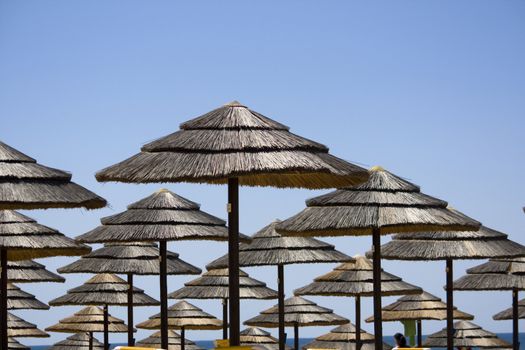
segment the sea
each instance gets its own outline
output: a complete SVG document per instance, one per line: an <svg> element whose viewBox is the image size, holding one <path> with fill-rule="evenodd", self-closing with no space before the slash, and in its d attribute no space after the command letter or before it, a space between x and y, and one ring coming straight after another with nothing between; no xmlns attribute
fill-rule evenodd
<svg viewBox="0 0 525 350"><path fill-rule="evenodd" d="M211 341L202 340L204 341L195 341L197 345L205 349L214 349L214 342L210 340ZM512 333L499 333L497 336L509 342L513 341L512 340ZM313 340L312 338L301 338L299 342L300 347L307 344ZM520 344L524 344L519 348L525 350L525 333L520 333ZM31 350L45 350L49 348L49 345L43 345L41 346L35 346L31 347ZM384 341L389 344L394 344L393 337L389 336L384 336ZM293 348L293 339L286 341ZM127 345L125 344L116 344L111 348L121 345Z"/></svg>

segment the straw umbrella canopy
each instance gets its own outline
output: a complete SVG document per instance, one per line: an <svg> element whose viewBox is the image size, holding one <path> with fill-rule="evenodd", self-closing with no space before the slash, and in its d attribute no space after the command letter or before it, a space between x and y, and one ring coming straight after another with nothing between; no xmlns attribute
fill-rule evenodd
<svg viewBox="0 0 525 350"><path fill-rule="evenodd" d="M260 328L256 327L249 327L240 332L240 336L241 346L248 346L254 349L261 350L277 350L279 346L278 339L274 338L269 332L265 331ZM284 347L288 350L292 349L287 345Z"/></svg>
<svg viewBox="0 0 525 350"><path fill-rule="evenodd" d="M370 176L368 181L363 184L348 188L340 189L306 201L307 208L283 222L277 227L277 231L285 235L302 236L353 236L372 235L373 251L375 291L374 298L374 313L375 317L374 326L376 349L380 349L382 345L381 300L381 285L379 277L381 273L381 235L403 232L415 232L431 230L449 231L476 230L480 227L479 223L465 216L447 209L447 202L435 198L422 193L419 187L377 166L370 169Z"/></svg>
<svg viewBox="0 0 525 350"><path fill-rule="evenodd" d="M39 329L38 329L36 325L26 321L19 317L15 315L8 312L8 337L11 337L15 338L19 337L24 338L32 337L37 338L42 338L49 337L49 334Z"/></svg>
<svg viewBox="0 0 525 350"><path fill-rule="evenodd" d="M31 350L30 347L24 345L19 342L15 339L11 337L8 337L8 349L11 350Z"/></svg>
<svg viewBox="0 0 525 350"><path fill-rule="evenodd" d="M341 325L350 321L334 313L333 310L319 306L313 302L301 297L294 296L285 300L284 307L285 325L294 327L294 349L299 350L299 327L312 326L318 326ZM277 304L276 306L263 311L259 315L244 322L245 325L267 328L279 327L279 308Z"/></svg>
<svg viewBox="0 0 525 350"><path fill-rule="evenodd" d="M133 334L133 304L132 300L133 296L132 292L134 275L159 275L159 259L160 253L155 243L147 242L132 242L130 243L108 243L103 247L94 251L89 254L70 264L58 269L59 273L105 273L126 274L129 286L127 308L128 306L128 345L133 346L135 342ZM180 259L178 254L167 251L167 275L200 274L202 270Z"/></svg>
<svg viewBox="0 0 525 350"><path fill-rule="evenodd" d="M357 350L358 348L357 344L359 338L360 349L365 350L374 350L374 336L361 329L359 337L357 334L357 329L351 322L340 326L333 329L328 333L320 336L311 342L302 347L303 350L314 349L352 350ZM388 350L392 348L389 344L383 343L383 349Z"/></svg>
<svg viewBox="0 0 525 350"><path fill-rule="evenodd" d="M80 305L102 305L107 316L109 305L124 306L128 306L128 293L131 288L132 292L132 302L133 306L155 306L159 304L156 300L145 294L143 290L135 287L130 287L126 281L113 274L98 274L91 278L81 286L68 290L66 294L50 301L50 305L55 306ZM108 331L104 331L104 343L107 350L109 349L109 336ZM106 327L109 325L106 322Z"/></svg>
<svg viewBox="0 0 525 350"><path fill-rule="evenodd" d="M168 325L169 329L176 329L180 330L181 342L180 344L181 350L185 350L185 330L217 330L222 328L222 322L210 314L206 313L201 309L185 301L180 301L168 308ZM148 320L138 324L137 328L153 330L161 329L161 314L155 314L148 319Z"/></svg>
<svg viewBox="0 0 525 350"><path fill-rule="evenodd" d="M56 343L47 350L103 350L104 346L102 343L92 336L92 334L86 332L82 332L73 335L63 340Z"/></svg>
<svg viewBox="0 0 525 350"><path fill-rule="evenodd" d="M44 265L32 260L23 260L21 261L8 261L7 265L8 267L7 276L9 282L22 283L52 282L57 283L65 283L65 278L46 269Z"/></svg>
<svg viewBox="0 0 525 350"><path fill-rule="evenodd" d="M494 315L493 318L495 320L509 320L513 319L513 307L506 309ZM520 319L524 319L525 317L525 299L523 299L518 302L518 318Z"/></svg>
<svg viewBox="0 0 525 350"><path fill-rule="evenodd" d="M216 184L228 184L229 255L231 260L230 265L233 273L230 277L230 344L238 347L240 339L240 328L238 286L238 263L239 203L238 199L239 185L250 186L263 186L285 188L305 188L316 189L348 186L363 182L367 179L367 173L361 168L330 155L326 146L290 133L288 127L246 107L236 100L180 125L179 131L142 146L141 152L128 159L100 171L96 176L98 181L113 181L137 183L166 182L186 182Z"/></svg>
<svg viewBox="0 0 525 350"><path fill-rule="evenodd" d="M284 274L284 266L291 264L314 263L329 263L345 261L352 261L352 258L336 250L334 246L325 242L313 238L303 237L284 237L277 233L275 228L281 221L276 220L253 235L250 243L239 245L239 260L240 266L277 266L278 284L279 326L279 330L280 350L284 347L285 343L284 301L285 297L284 288L285 281ZM214 268L227 267L229 262L229 256L226 255L208 264L208 268Z"/></svg>
<svg viewBox="0 0 525 350"><path fill-rule="evenodd" d="M516 258L512 259L492 259L485 263L472 268L468 269L466 275L453 282L453 289L463 291L512 291L513 322L513 347L515 350L519 349L519 340L518 317L519 310L518 303L518 292L525 289L525 258Z"/></svg>
<svg viewBox="0 0 525 350"><path fill-rule="evenodd" d="M177 299L221 299L223 306L223 339L228 339L228 322L229 272L227 268L222 268L218 269L211 269L204 273L201 277L186 283L184 287L168 295L168 298ZM240 299L259 299L264 300L277 298L277 292L267 287L265 283L251 278L246 272L239 270L239 295Z"/></svg>
<svg viewBox="0 0 525 350"><path fill-rule="evenodd" d="M33 295L20 289L20 288L15 285L11 283L8 283L8 287L7 294L8 302L7 300L9 310L32 309L44 310L48 310L49 306L39 300Z"/></svg>
<svg viewBox="0 0 525 350"><path fill-rule="evenodd" d="M153 348L159 348L161 341L161 336L160 331L154 333L150 336L144 339L137 342L137 346L138 345L142 347ZM181 350L181 336L173 330L168 330L169 341L169 345L166 350ZM184 339L184 346L186 350L204 350L197 345L192 341L188 339Z"/></svg>
<svg viewBox="0 0 525 350"><path fill-rule="evenodd" d="M454 324L455 333L454 331L454 343L456 347L461 348L494 348L492 349L512 348L511 344L499 338L495 334L485 330L473 323L468 321L459 321ZM447 347L447 330L443 328L443 330L428 336L423 344L424 347L441 347L439 348Z"/></svg>
<svg viewBox="0 0 525 350"><path fill-rule="evenodd" d="M338 266L332 271L314 279L314 282L304 287L295 290L294 295L342 296L355 298L356 345L357 350L361 344L359 337L361 333L361 297L371 297L374 293L373 262L364 256L356 255L353 262L345 263ZM387 296L413 294L418 294L422 292L421 288L405 282L401 278L381 270L381 296Z"/></svg>

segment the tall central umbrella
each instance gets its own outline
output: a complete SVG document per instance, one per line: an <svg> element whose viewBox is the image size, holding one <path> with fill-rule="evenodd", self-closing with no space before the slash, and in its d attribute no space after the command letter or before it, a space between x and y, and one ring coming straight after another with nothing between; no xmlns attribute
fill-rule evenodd
<svg viewBox="0 0 525 350"><path fill-rule="evenodd" d="M275 231L275 227L280 221L277 220L263 228L251 237L252 241L247 244L241 244L239 248L239 261L241 266L277 266L278 278L278 283L279 333L279 349L284 350L285 342L284 300L285 296L284 289L284 266L289 264L310 263L329 263L345 261L352 261L353 259L346 255L336 250L333 245L312 238L294 237L283 237ZM209 268L228 267L229 260L229 256L224 256L207 265Z"/></svg>
<svg viewBox="0 0 525 350"><path fill-rule="evenodd" d="M348 323L333 329L328 333L315 338L315 340L309 343L302 348L303 350L316 349L325 349L348 350L357 350L358 348L357 344L359 339L360 347L363 350L370 350L374 349L374 336L361 329L360 334L357 333L357 328L352 323ZM383 350L389 350L392 348L389 344L383 343Z"/></svg>
<svg viewBox="0 0 525 350"><path fill-rule="evenodd" d="M405 260L409 261L422 260L430 261L445 260L446 264L447 318L449 349L453 346L453 291L452 287L453 275L453 260L482 259L493 257L517 257L525 255L525 247L507 239L507 235L498 231L483 226L477 231L451 232L426 232L394 235L394 239L381 247L383 259Z"/></svg>
<svg viewBox="0 0 525 350"><path fill-rule="evenodd" d="M332 271L319 277L315 278L313 283L294 291L295 295L347 296L355 297L356 349L359 350L361 345L361 339L359 338L361 333L361 297L369 297L373 296L374 290L373 265L372 261L360 255L356 255L353 262L342 264L337 267ZM401 278L386 272L382 271L380 276L381 280L381 296L387 296L413 294L419 294L423 291L418 287L405 282Z"/></svg>
<svg viewBox="0 0 525 350"><path fill-rule="evenodd" d="M415 232L429 230L447 231L452 230L477 230L481 224L464 216L448 210L446 202L421 193L419 187L379 167L373 167L370 171L370 178L366 183L356 186L339 190L308 200L306 209L292 217L284 221L277 227L277 231L285 235L302 236L340 236L349 235L353 236L372 235L374 276L374 329L376 350L381 349L383 341L382 337L381 306L381 284L380 280L381 268L381 235L399 232Z"/></svg>
<svg viewBox="0 0 525 350"><path fill-rule="evenodd" d="M133 326L134 324L133 317L133 304L132 300L133 296L133 275L159 275L160 270L158 261L160 256L159 251L154 243L142 242L133 242L129 243L109 243L74 262L57 270L61 273L108 273L123 274L127 275L127 281L129 286L127 307L128 309L128 346L134 346ZM166 271L167 275L199 274L202 270L180 259L178 254L167 251L167 256Z"/></svg>
<svg viewBox="0 0 525 350"><path fill-rule="evenodd" d="M229 289L228 285L229 279L229 270L226 268L210 269L200 277L196 279L186 283L184 287L168 295L169 298L178 299L221 299L223 303L223 339L228 339L228 309L227 307L229 295ZM252 278L245 272L241 270L239 273L240 277L239 282L239 295L241 299L256 299L265 300L277 298L277 292L267 287L265 283Z"/></svg>
<svg viewBox="0 0 525 350"><path fill-rule="evenodd" d="M454 324L454 343L457 348L480 348L497 349L512 348L512 345L503 340L499 339L495 334L485 330L473 323L468 321L459 321ZM447 347L447 330L445 329L436 333L429 335L423 344L424 347L435 347L442 348Z"/></svg>
<svg viewBox="0 0 525 350"><path fill-rule="evenodd" d="M288 127L246 107L238 102L234 101L211 111L199 117L181 124L179 131L142 146L141 152L128 159L100 171L96 176L98 181L115 181L133 183L176 182L186 182L220 184L228 184L228 213L230 266L233 272L230 276L230 343L234 346L239 345L240 328L238 286L239 200L238 196L239 185L250 186L268 186L284 188L308 188L313 189L330 188L353 185L366 180L367 174L363 169L333 156L328 153L328 147L290 133ZM167 345L167 339L162 344Z"/></svg>

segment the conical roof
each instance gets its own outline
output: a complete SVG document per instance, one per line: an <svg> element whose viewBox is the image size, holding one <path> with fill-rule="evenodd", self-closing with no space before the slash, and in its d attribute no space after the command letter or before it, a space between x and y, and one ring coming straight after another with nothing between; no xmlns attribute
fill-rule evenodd
<svg viewBox="0 0 525 350"><path fill-rule="evenodd" d="M382 321L386 322L391 321L418 320L445 320L447 317L447 305L439 298L427 292L416 295L411 295L403 296L393 303L383 307L382 310ZM455 306L454 309L453 318L457 320L472 320L474 316L459 310ZM373 316L366 319L366 322L373 322L374 318Z"/></svg>
<svg viewBox="0 0 525 350"><path fill-rule="evenodd" d="M161 189L149 196L128 206L127 211L101 219L102 225L78 237L78 241L94 243L115 242L189 240L207 240L228 241L228 232L225 221L200 210L198 204L165 189ZM240 235L240 239L247 239L245 235Z"/></svg>
<svg viewBox="0 0 525 350"><path fill-rule="evenodd" d="M494 315L493 318L495 320L509 320L513 319L513 311L512 307L507 309L506 309ZM524 319L525 317L525 299L523 299L518 302L518 318L520 319Z"/></svg>
<svg viewBox="0 0 525 350"><path fill-rule="evenodd" d="M47 350L90 350L89 345L90 339L90 335L87 333L77 333L63 340L56 343ZM104 345L100 341L93 337L92 342L93 350L104 350Z"/></svg>
<svg viewBox="0 0 525 350"><path fill-rule="evenodd" d="M184 284L184 287L168 295L168 298L177 299L227 299L229 296L229 276L228 269L211 269L198 278ZM245 272L240 269L239 288L240 298L245 299L277 299L277 292L267 287L265 283L252 278Z"/></svg>
<svg viewBox="0 0 525 350"><path fill-rule="evenodd" d="M234 101L187 122L181 124L179 131L142 146L141 152L121 162L100 171L96 176L98 181L112 181L140 183L165 182L226 183L228 178L238 177L240 185L251 186L318 188L329 188L347 186L366 180L367 174L363 169L329 154L327 147L289 132L289 128L250 109L236 101Z"/></svg>
<svg viewBox="0 0 525 350"><path fill-rule="evenodd" d="M211 330L222 329L222 322L213 316L205 312L199 308L185 301L180 301L168 308L168 327L171 329L181 329L183 326L185 329L202 330ZM161 322L160 318L160 314L155 314L148 319L148 320L138 324L136 328L147 329L160 329Z"/></svg>
<svg viewBox="0 0 525 350"><path fill-rule="evenodd" d="M324 326L345 324L349 321L343 317L333 313L333 310L319 306L313 302L301 297L295 296L285 300L284 304L285 314L285 326L292 326L296 324L301 327L306 326ZM244 322L245 325L267 328L278 327L278 306L276 305L266 310L262 311L259 315Z"/></svg>
<svg viewBox="0 0 525 350"><path fill-rule="evenodd" d="M495 334L484 330L474 323L467 321L459 321L454 324L455 333L454 331L454 346L458 348L462 347L475 348L512 348L512 345L503 340L499 339ZM447 347L447 331L446 328L438 332L428 336L423 343L423 347Z"/></svg>
<svg viewBox="0 0 525 350"><path fill-rule="evenodd" d="M154 333L150 336L144 339L137 342L136 345L141 347L156 348L161 348L161 336L160 331ZM172 330L168 330L168 350L180 350L182 340L179 334ZM185 338L184 342L186 350L203 350L195 344L195 342Z"/></svg>
<svg viewBox="0 0 525 350"><path fill-rule="evenodd" d="M9 337L8 340L8 349L11 350L31 350L31 348L22 344L15 339L16 338Z"/></svg>
<svg viewBox="0 0 525 350"><path fill-rule="evenodd" d="M0 141L0 209L30 209L63 208L84 207L90 209L100 208L106 206L106 201L94 193L71 181L72 175L63 171L38 164L36 160L11 147Z"/></svg>
<svg viewBox="0 0 525 350"><path fill-rule="evenodd" d="M128 303L127 295L129 288L129 284L121 278L113 274L98 274L91 278L82 285L78 287L68 290L67 294L50 301L49 304L53 306L74 305L115 305L126 306ZM141 289L133 286L133 306L152 306L159 305L159 302L149 296Z"/></svg>
<svg viewBox="0 0 525 350"><path fill-rule="evenodd" d="M7 322L8 332L8 336L15 338L26 338L30 337L41 338L49 337L50 335L39 329L38 329L36 325L28 322L19 317L12 314L8 312Z"/></svg>
<svg viewBox="0 0 525 350"><path fill-rule="evenodd" d="M509 240L507 234L483 226L477 231L424 232L420 233L400 234L394 236L392 241L385 244L381 247L381 255L383 259L410 260L481 259L486 258L508 258L525 256L525 247L513 241ZM371 256L370 252L367 256Z"/></svg>
<svg viewBox="0 0 525 350"><path fill-rule="evenodd" d="M372 261L360 255L355 255L355 262L345 263L340 265L330 272L314 279L312 283L294 291L295 295L314 295L337 296L372 296L374 292L373 285L373 265ZM381 277L381 294L384 296L414 294L419 294L423 291L418 287L405 282L401 278L382 270Z"/></svg>
<svg viewBox="0 0 525 350"><path fill-rule="evenodd" d="M35 220L12 210L0 210L0 247L7 250L8 260L25 260L35 258L41 258L55 256L71 256L87 254L91 251L90 247L79 243L55 230L46 226L38 224Z"/></svg>
<svg viewBox="0 0 525 350"><path fill-rule="evenodd" d="M356 328L351 322L332 329L329 333L320 336L311 342L302 347L303 350L312 349L323 349L346 350L356 350ZM361 329L361 350L374 350L374 336ZM388 350L392 348L389 344L383 343L383 349Z"/></svg>
<svg viewBox="0 0 525 350"><path fill-rule="evenodd" d="M31 260L23 260L19 261L7 261L8 270L7 268L8 279L10 282L21 283L50 282L58 282L62 283L65 282L65 278L46 269L44 265Z"/></svg>
<svg viewBox="0 0 525 350"><path fill-rule="evenodd" d="M126 274L130 273L138 275L159 275L159 251L156 244L145 242L132 242L130 243L108 243L103 247L83 256L79 260L58 269L58 273L105 273ZM168 251L167 256L167 275L201 274L201 269L186 262L179 258L178 254Z"/></svg>
<svg viewBox="0 0 525 350"><path fill-rule="evenodd" d="M54 325L46 328L46 331L66 333L95 332L104 332L104 310L94 306L89 306L77 312L72 316L63 319ZM108 328L110 333L127 333L128 329L123 320L117 318L109 315L108 320Z"/></svg>
<svg viewBox="0 0 525 350"><path fill-rule="evenodd" d="M240 346L248 346L255 349L273 350L277 350L279 347L278 339L275 338L268 332L256 327L249 327L240 332ZM291 348L285 344L285 349L290 350Z"/></svg>
<svg viewBox="0 0 525 350"><path fill-rule="evenodd" d="M374 228L378 228L381 234L387 234L403 232L414 232L434 230L444 231L455 230L477 230L481 224L455 211L448 210L446 202L421 193L419 187L379 167L375 167L370 170L370 176L368 181L356 186L337 190L311 199L306 202L307 208L279 224L276 231L286 235L317 236L372 235Z"/></svg>
<svg viewBox="0 0 525 350"><path fill-rule="evenodd" d="M49 306L39 300L33 295L22 290L18 287L11 283L7 283L7 306L8 310L27 309L31 309L48 310Z"/></svg>
<svg viewBox="0 0 525 350"><path fill-rule="evenodd" d="M485 263L467 270L467 274L453 282L453 289L458 290L490 290L494 291L501 290L525 290L525 258L515 258L513 259L492 259Z"/></svg>
<svg viewBox="0 0 525 350"><path fill-rule="evenodd" d="M239 250L239 260L240 266L256 266L286 264L309 263L326 263L346 261L352 261L352 258L336 250L334 245L329 244L313 238L297 237L283 237L274 230L279 222L278 220L273 222L259 231L251 237L251 242L240 244ZM228 254L208 264L207 268L211 269L228 267Z"/></svg>

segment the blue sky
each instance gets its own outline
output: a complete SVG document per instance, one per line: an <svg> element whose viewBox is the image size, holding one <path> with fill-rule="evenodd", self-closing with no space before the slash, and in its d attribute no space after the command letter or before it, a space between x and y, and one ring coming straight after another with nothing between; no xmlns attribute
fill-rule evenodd
<svg viewBox="0 0 525 350"><path fill-rule="evenodd" d="M71 171L75 181L109 199L110 207L99 211L65 210L31 211L30 216L73 237L98 226L100 218L123 210L126 205L165 185L98 184L93 173L137 152L142 144L177 130L180 123L235 99L266 115L290 126L293 132L328 145L333 154L365 166L380 165L420 185L426 193L449 201L454 207L524 244L525 216L520 208L525 204L524 174L525 128L525 3L521 1L258 1L123 1L9 0L0 2L0 139L38 159L43 164ZM242 188L241 230L250 235L276 218L285 218L304 208L304 200L323 191L260 189ZM491 321L492 314L511 305L510 293L457 293L456 306L476 315L476 322L492 331L510 331L511 323ZM408 263L385 261L385 269L444 298L444 263ZM219 186L175 184L166 187L201 204L203 210L225 218L226 188ZM201 267L226 252L226 244L199 242L170 243L170 249L179 252L182 258ZM287 268L287 295L335 265L301 265ZM70 275L65 285L38 284L21 286L46 302L88 279L90 275ZM48 312L21 312L17 313L44 328L79 309L64 306ZM366 252L370 238L330 238L342 252L352 255ZM353 299L318 297L313 300L353 319ZM276 273L273 268L249 268L247 272L275 287ZM242 319L253 316L274 302L242 302ZM158 296L155 276L136 279L151 296ZM75 260L71 257L40 260L53 269ZM186 335L191 339L220 338L220 332L191 332ZM193 302L219 317L220 302ZM171 292L193 277L173 277L168 284ZM456 263L457 277L481 260ZM331 327L302 329L304 336L315 336L328 331ZM158 310L137 308L136 321L141 321ZM443 328L444 322L428 322L424 326L428 332ZM385 335L402 329L399 323L386 324ZM125 319L125 309L113 307L109 312ZM372 313L371 300L364 300L364 316ZM26 344L38 344L41 340L22 339ZM112 336L112 341L124 340L126 335ZM51 343L64 337L52 334ZM384 298L385 305L396 298Z"/></svg>

